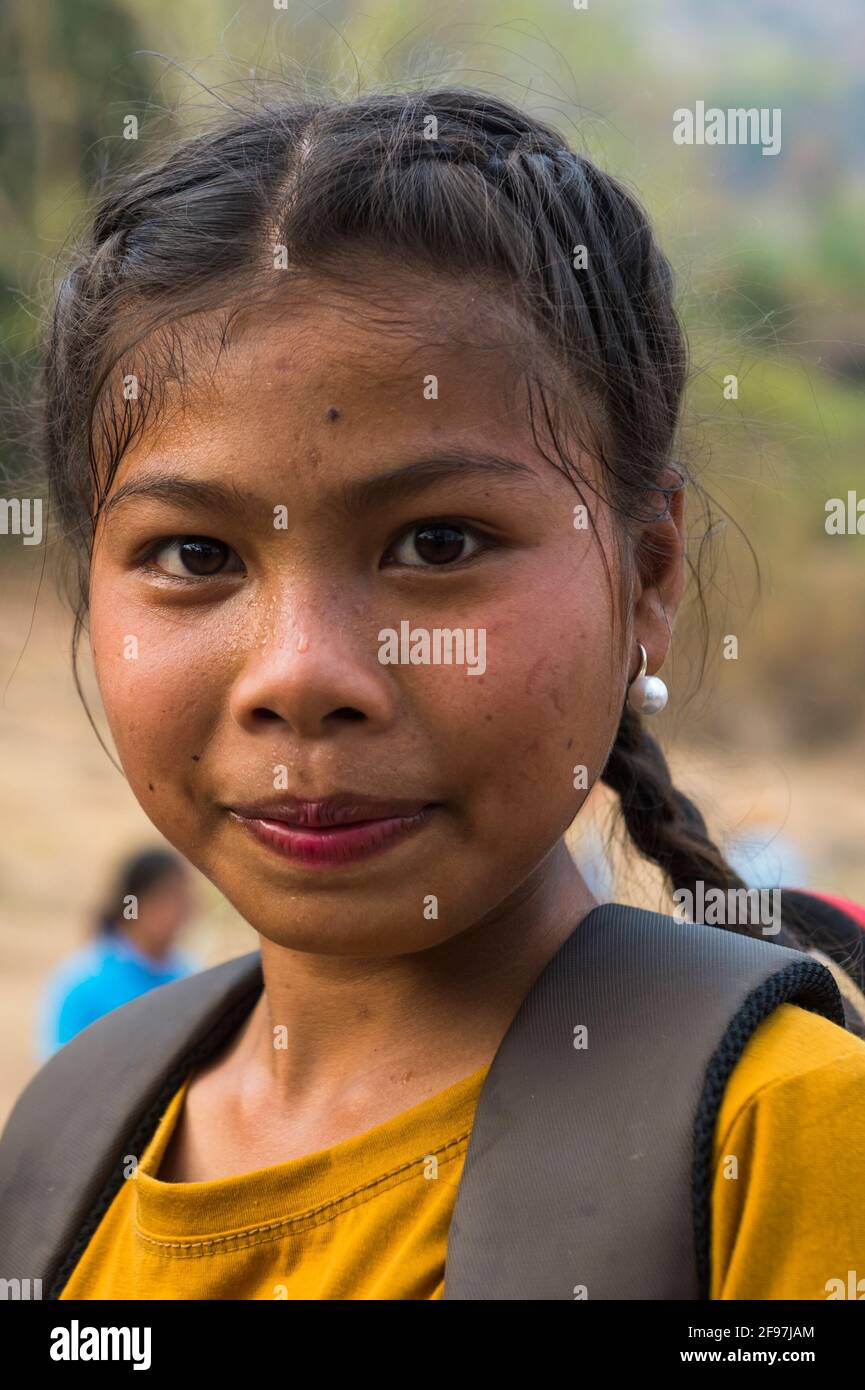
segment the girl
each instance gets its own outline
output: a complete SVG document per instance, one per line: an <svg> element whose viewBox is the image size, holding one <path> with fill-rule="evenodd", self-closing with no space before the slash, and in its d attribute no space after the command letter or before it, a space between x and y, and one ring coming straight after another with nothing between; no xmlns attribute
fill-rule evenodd
<svg viewBox="0 0 865 1390"><path fill-rule="evenodd" d="M182 858L170 851L155 849L133 853L120 867L109 899L99 914L94 941L58 966L46 983L40 1010L38 1049L44 1059L100 1016L153 988L189 974L195 966L175 947L176 938L191 914L190 876Z"/></svg>
<svg viewBox="0 0 865 1390"><path fill-rule="evenodd" d="M263 989L177 1074L159 1076L171 1099L136 1119L143 1147L105 1152L108 1186L57 1270L53 1292L65 1299L440 1299L453 1214L478 1100L506 1033L539 977L575 943L619 939L629 919L599 906L568 854L563 836L598 778L618 793L630 838L677 889L741 889L691 802L676 789L643 717L665 701L660 678L684 584L684 467L674 458L687 358L668 265L635 198L540 122L488 94L448 89L329 102L286 101L236 117L117 182L96 209L90 242L58 294L47 360L47 441L55 506L78 552L79 634L86 621L107 716L130 786L158 829L220 888L258 933ZM865 1265L865 1045L833 1010L804 1007L780 996L749 1024L709 1134L711 1299L827 1298L831 1282ZM587 1041L616 1035L645 1055L678 1039L678 997L655 1037L615 1006L622 972L603 957L594 977L602 1021ZM744 937L763 968L796 926L787 913L780 938L747 919L710 928L639 915L641 924L708 942L722 964ZM163 1026L187 1031L182 981L124 1009L161 1048ZM104 1020L64 1051L117 1051ZM633 1218L634 1238L666 1238L648 1202ZM568 1058L585 1045L580 1016L566 1020ZM707 1015L714 999L714 969L700 966ZM658 983L671 987L679 960L656 963ZM6 1173L22 1144L6 1137Z"/></svg>

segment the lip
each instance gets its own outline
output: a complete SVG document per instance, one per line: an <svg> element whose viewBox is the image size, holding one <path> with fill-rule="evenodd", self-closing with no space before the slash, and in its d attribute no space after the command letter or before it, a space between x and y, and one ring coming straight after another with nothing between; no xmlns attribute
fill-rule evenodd
<svg viewBox="0 0 865 1390"><path fill-rule="evenodd" d="M352 793L342 793L314 802L290 797L228 807L231 816L259 842L282 857L307 868L329 868L350 864L380 854L423 827L436 809L437 804L414 799L375 799Z"/></svg>

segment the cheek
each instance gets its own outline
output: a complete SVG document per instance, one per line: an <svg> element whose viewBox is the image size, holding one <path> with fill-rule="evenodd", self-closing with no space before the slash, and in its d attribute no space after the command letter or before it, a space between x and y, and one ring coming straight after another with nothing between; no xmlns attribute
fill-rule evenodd
<svg viewBox="0 0 865 1390"><path fill-rule="evenodd" d="M619 658L611 638L611 611L605 575L587 577L584 571L573 602L568 602L567 586L546 584L486 613L486 669L481 676L446 667L424 672L430 684L429 707L440 698L439 734L449 751L449 760L479 821L504 823L519 818L548 826L568 825L600 772L621 715L625 687L619 690Z"/></svg>
<svg viewBox="0 0 865 1390"><path fill-rule="evenodd" d="M136 606L113 601L110 589L94 599L91 607L90 636L95 670L106 715L124 770L136 794L149 789L149 783L174 781L208 735L219 712L220 682L209 645L188 625L180 621L171 623Z"/></svg>

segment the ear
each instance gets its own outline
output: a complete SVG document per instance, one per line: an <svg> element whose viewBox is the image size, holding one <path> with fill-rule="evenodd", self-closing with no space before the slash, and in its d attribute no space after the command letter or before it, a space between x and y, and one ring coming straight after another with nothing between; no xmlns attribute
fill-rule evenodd
<svg viewBox="0 0 865 1390"><path fill-rule="evenodd" d="M661 487L676 489L670 493L656 492L649 502L655 514L663 512L657 519L643 524L637 540L636 554L637 572L632 600L633 642L641 642L647 652L647 674L655 674L663 664L669 651L673 625L685 586L684 505L684 479L677 470L668 467L661 479ZM628 652L628 670L633 678L639 668L633 652Z"/></svg>

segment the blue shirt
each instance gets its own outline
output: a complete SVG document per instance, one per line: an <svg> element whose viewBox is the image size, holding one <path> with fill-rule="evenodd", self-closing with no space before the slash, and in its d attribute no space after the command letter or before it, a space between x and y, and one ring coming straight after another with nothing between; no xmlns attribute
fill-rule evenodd
<svg viewBox="0 0 865 1390"><path fill-rule="evenodd" d="M61 963L48 978L41 997L36 1036L36 1048L39 1059L44 1060L84 1028L105 1014L153 988L195 972L200 966L181 952L171 952L159 962L145 955L119 933L104 933L90 944Z"/></svg>

